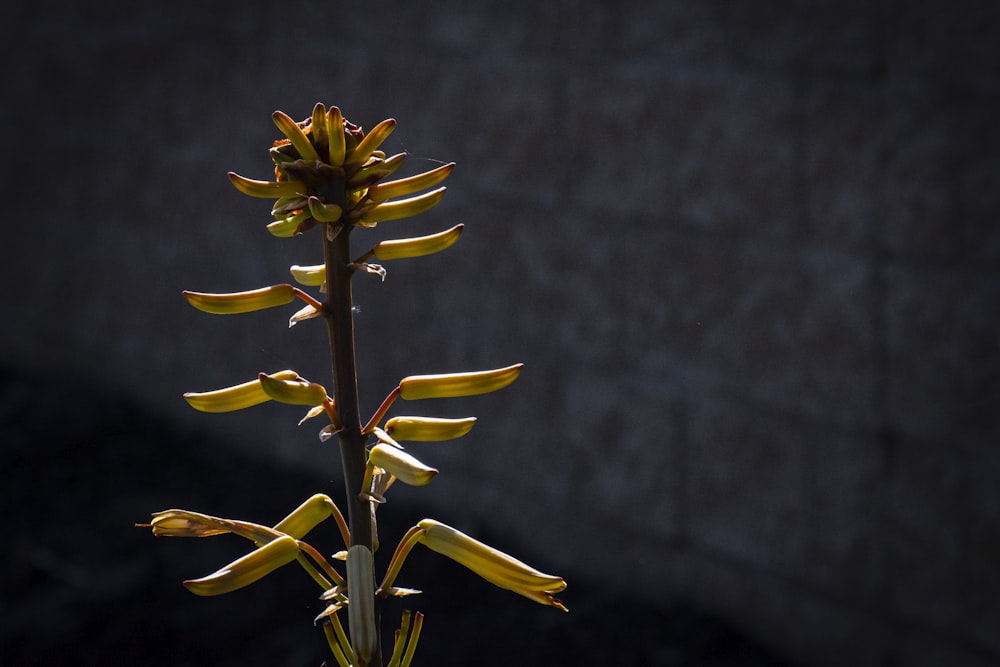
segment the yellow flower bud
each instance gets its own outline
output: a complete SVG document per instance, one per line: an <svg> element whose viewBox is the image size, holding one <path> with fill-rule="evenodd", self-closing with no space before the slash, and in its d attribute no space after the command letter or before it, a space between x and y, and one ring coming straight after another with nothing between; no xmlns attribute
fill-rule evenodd
<svg viewBox="0 0 1000 667"><path fill-rule="evenodd" d="M429 548L456 561L497 586L514 592L540 603L567 610L563 604L552 595L566 589L566 583L561 577L545 574L510 556L478 541L451 527L430 519L424 519L417 524L422 530L419 539Z"/></svg>
<svg viewBox="0 0 1000 667"><path fill-rule="evenodd" d="M439 252L453 245L461 235L464 225L459 224L446 231L431 235L420 237L383 241L374 246L373 253L376 258L382 261L397 259L423 256Z"/></svg>
<svg viewBox="0 0 1000 667"><path fill-rule="evenodd" d="M292 119L286 114L280 111L275 111L272 115L272 119L280 131L287 137L302 159L309 161L317 161L321 159L315 148L301 127Z"/></svg>
<svg viewBox="0 0 1000 667"><path fill-rule="evenodd" d="M386 119L379 123L368 132L347 158L345 164L347 168L360 166L366 162L372 154L384 141L392 132L395 128L396 122L394 119Z"/></svg>
<svg viewBox="0 0 1000 667"><path fill-rule="evenodd" d="M183 294L190 304L200 310L214 314L234 314L250 312L288 304L297 297L291 284L281 284L254 290L232 293L203 293L184 290Z"/></svg>
<svg viewBox="0 0 1000 667"><path fill-rule="evenodd" d="M324 264L314 265L304 266L294 265L290 267L290 272L294 280L300 284L306 286L320 286L324 284L326 279L326 269Z"/></svg>
<svg viewBox="0 0 1000 667"><path fill-rule="evenodd" d="M184 398L191 406L199 411L217 413L234 411L261 404L270 400L270 396L263 390L259 378L249 382L213 391L200 393L190 392L184 394ZM298 377L297 372L290 370L284 370L273 374L269 377L278 380L288 380Z"/></svg>
<svg viewBox="0 0 1000 667"><path fill-rule="evenodd" d="M298 181L263 181L246 178L233 172L228 172L228 176L235 187L241 192L250 196L262 198L281 198L305 195L307 185Z"/></svg>
<svg viewBox="0 0 1000 667"><path fill-rule="evenodd" d="M206 577L182 582L190 591L200 596L212 596L227 593L244 587L260 579L274 570L295 560L300 552L296 539L286 535L273 540Z"/></svg>
<svg viewBox="0 0 1000 667"><path fill-rule="evenodd" d="M262 389L267 396L276 401L287 404L313 406L322 405L327 398L326 390L322 385L309 382L297 376L292 379L275 378L261 372L258 378Z"/></svg>
<svg viewBox="0 0 1000 667"><path fill-rule="evenodd" d="M315 494L294 510L280 522L274 526L274 530L288 535L296 539L301 539L317 525L335 513L340 513L331 499L326 494Z"/></svg>
<svg viewBox="0 0 1000 667"><path fill-rule="evenodd" d="M153 514L153 518L149 526L155 536L192 537L205 537L228 533L232 532L230 526L223 520L211 516L185 510L171 509Z"/></svg>
<svg viewBox="0 0 1000 667"><path fill-rule="evenodd" d="M344 121L340 109L334 106L329 108L326 115L326 132L329 145L329 164L335 167L341 167L344 161L346 148L345 141L345 134Z"/></svg>
<svg viewBox="0 0 1000 667"><path fill-rule="evenodd" d="M485 371L432 375L409 376L400 381L400 396L405 400L414 400L428 398L444 398L477 395L502 389L517 379L523 365L519 363L508 367Z"/></svg>
<svg viewBox="0 0 1000 667"><path fill-rule="evenodd" d="M442 187L424 194L406 199L390 201L380 204L366 211L360 218L359 222L368 224L414 216L424 212L434 207L440 202L444 195L447 187Z"/></svg>
<svg viewBox="0 0 1000 667"><path fill-rule="evenodd" d="M470 431L476 421L475 417L456 419L400 416L390 419L385 426L385 431L395 439L406 441L442 441L461 437Z"/></svg>
<svg viewBox="0 0 1000 667"><path fill-rule="evenodd" d="M317 149L326 148L328 144L326 121L326 107L321 103L315 103L310 120L310 124L309 129L312 136L312 143Z"/></svg>
<svg viewBox="0 0 1000 667"><path fill-rule="evenodd" d="M374 446L369 453L369 461L374 465L385 470L404 483L415 486L426 485L438 474L438 470L427 466L411 455L393 446L381 443Z"/></svg>
<svg viewBox="0 0 1000 667"><path fill-rule="evenodd" d="M441 166L435 169L412 176L392 181L379 183L371 187L367 193L368 199L377 203L384 202L395 197L400 197L415 193L443 182L454 169L456 163L452 162Z"/></svg>
<svg viewBox="0 0 1000 667"><path fill-rule="evenodd" d="M186 510L172 509L154 514L150 524L137 524L138 527L150 527L155 536L186 537L205 537L228 533L232 533L261 545L281 536L280 532L266 526L243 521L225 519Z"/></svg>

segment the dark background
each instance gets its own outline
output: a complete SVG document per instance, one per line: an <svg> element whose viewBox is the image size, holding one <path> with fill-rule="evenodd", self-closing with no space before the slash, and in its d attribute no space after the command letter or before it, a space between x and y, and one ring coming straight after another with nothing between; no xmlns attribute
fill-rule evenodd
<svg viewBox="0 0 1000 667"><path fill-rule="evenodd" d="M328 383L321 326L286 328L284 311L217 319L192 310L180 290L233 291L287 281L287 266L321 261L315 237L275 240L264 231L269 205L233 191L224 172L266 177L274 108L303 119L320 100L367 128L390 115L399 122L385 149L409 152L408 174L451 159L458 163L444 202L429 214L355 235L359 254L377 239L428 233L465 222L460 244L435 257L390 263L387 282L356 281L361 399L370 411L402 375L526 364L521 380L502 393L437 405L405 405L398 412L480 417L464 440L412 449L443 473L425 489L398 489L382 512L382 539L390 545L417 519L432 515L568 579L566 615L491 588L431 554L417 554L405 584L427 591L411 604L428 612L421 664L493 659L499 664L630 664L989 665L1000 661L1000 531L1000 225L1000 70L998 5L985 2L557 2L259 3L22 3L10 10L4 46L6 231L1 264L5 321L0 331L3 509L8 522L0 626L4 664L318 663L322 651L311 584L290 567L250 589L214 600L194 599L178 581L208 573L242 552L236 540L156 540L131 525L170 505L262 522L275 521L316 490L340 498L338 462L294 409L270 405L226 416L194 414L178 394L227 386L282 367Z"/></svg>

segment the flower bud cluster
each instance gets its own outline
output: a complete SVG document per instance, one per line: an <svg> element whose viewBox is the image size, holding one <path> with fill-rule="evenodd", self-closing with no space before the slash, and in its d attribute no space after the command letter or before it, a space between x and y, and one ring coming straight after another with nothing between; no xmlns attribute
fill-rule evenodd
<svg viewBox="0 0 1000 667"><path fill-rule="evenodd" d="M275 181L254 180L230 172L232 184L242 192L254 197L275 198L272 213L274 220L267 228L274 236L285 237L297 235L321 223L335 223L371 227L382 221L411 217L430 209L440 202L445 192L445 187L436 187L449 176L455 165L450 163L422 173L393 181L384 181L405 162L406 152L388 156L379 148L396 127L395 119L381 121L367 133L344 118L337 107L327 108L319 102L314 108L311 117L298 123L281 111L273 112L273 121L286 138L275 142L270 152L274 167ZM397 249L398 256L417 256Z"/></svg>

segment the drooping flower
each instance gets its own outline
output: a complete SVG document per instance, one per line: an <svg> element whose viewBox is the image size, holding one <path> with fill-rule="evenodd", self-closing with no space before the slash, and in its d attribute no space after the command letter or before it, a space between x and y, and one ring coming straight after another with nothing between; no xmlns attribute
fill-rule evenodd
<svg viewBox="0 0 1000 667"><path fill-rule="evenodd" d="M510 556L487 545L449 526L431 519L424 519L417 524L422 529L419 540L429 548L456 561L497 586L517 593L541 604L549 605L567 611L566 606L553 596L566 588L566 583L561 577L545 574Z"/></svg>

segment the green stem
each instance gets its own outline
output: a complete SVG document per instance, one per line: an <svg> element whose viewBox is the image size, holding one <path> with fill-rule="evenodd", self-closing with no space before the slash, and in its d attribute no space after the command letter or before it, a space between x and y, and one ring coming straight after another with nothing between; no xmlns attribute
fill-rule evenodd
<svg viewBox="0 0 1000 667"><path fill-rule="evenodd" d="M370 501L360 498L366 465L365 436L362 431L358 392L354 335L353 302L351 283L349 236L351 228L347 225L341 227L335 223L326 223L324 227L324 238L327 287L327 301L324 306L328 328L335 385L336 404L342 427L338 435L347 494L348 520L352 545L365 545L372 549L373 541ZM381 667L382 663L380 641L379 648L368 667ZM339 187L341 201L334 202L346 211L346 192ZM376 606L376 625L378 625L378 615Z"/></svg>

